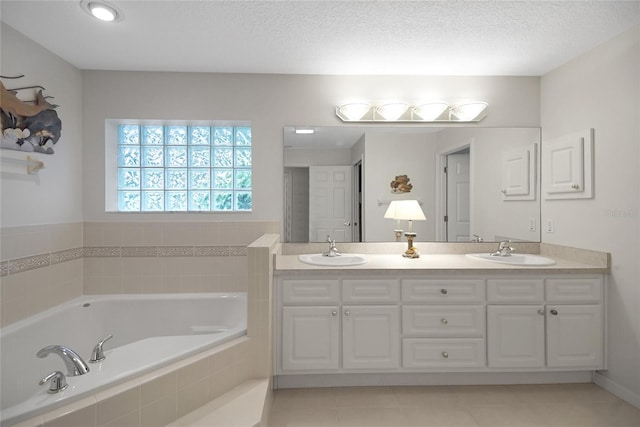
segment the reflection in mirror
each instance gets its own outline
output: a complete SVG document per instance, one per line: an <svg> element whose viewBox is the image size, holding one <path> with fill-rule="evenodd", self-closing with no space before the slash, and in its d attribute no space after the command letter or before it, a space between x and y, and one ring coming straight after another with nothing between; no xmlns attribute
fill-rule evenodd
<svg viewBox="0 0 640 427"><path fill-rule="evenodd" d="M304 127L315 130L314 134L295 134L296 127L284 127L284 209L283 242L324 242L328 234L338 242L383 242L396 240L395 230L398 226L395 220L383 218L391 201L413 199L419 201L428 220L413 223L416 241L458 242L511 240L540 242L540 128L418 127L343 126L338 127ZM399 227L408 227L405 220Z"/></svg>

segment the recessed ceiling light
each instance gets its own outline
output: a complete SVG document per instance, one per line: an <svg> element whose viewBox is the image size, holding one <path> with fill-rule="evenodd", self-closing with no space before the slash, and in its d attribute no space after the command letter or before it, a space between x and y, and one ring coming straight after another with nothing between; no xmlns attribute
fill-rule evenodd
<svg viewBox="0 0 640 427"><path fill-rule="evenodd" d="M314 134L315 130L313 129L303 128L299 128L301 129L296 129L295 132L297 134Z"/></svg>
<svg viewBox="0 0 640 427"><path fill-rule="evenodd" d="M113 22L121 19L122 15L115 7L104 1L100 1L82 0L80 4L83 10L84 10L93 17L102 21L109 22Z"/></svg>

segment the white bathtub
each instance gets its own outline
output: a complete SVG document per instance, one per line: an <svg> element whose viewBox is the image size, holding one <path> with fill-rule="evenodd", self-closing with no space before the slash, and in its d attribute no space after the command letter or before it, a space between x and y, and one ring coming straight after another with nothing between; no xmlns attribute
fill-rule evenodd
<svg viewBox="0 0 640 427"><path fill-rule="evenodd" d="M3 427L59 407L108 387L246 334L247 304L246 293L215 294L198 293L194 294L126 295L84 296L3 328L0 333L1 423ZM75 350L87 363L95 343L110 334L114 336L103 345L106 359L98 363L88 363L90 370L87 374L73 377L67 376L68 389L56 394L47 394L48 385L38 386L39 380L54 370L59 370L66 374L66 369L59 355L51 354L45 358L36 357L37 351L45 346L59 344Z"/></svg>

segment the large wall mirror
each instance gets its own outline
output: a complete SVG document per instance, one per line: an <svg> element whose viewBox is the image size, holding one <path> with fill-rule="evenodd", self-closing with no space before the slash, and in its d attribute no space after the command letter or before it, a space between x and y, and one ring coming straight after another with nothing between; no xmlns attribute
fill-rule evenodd
<svg viewBox="0 0 640 427"><path fill-rule="evenodd" d="M283 242L323 242L329 234L338 241L371 242L396 241L395 228L407 229L407 222L383 218L391 201L409 199L418 201L427 219L413 222L413 231L417 233L416 241L461 242L506 240L540 242L540 171L541 133L539 128L418 127L354 126L325 127L289 126L284 128L284 209ZM311 128L314 133L296 133Z"/></svg>

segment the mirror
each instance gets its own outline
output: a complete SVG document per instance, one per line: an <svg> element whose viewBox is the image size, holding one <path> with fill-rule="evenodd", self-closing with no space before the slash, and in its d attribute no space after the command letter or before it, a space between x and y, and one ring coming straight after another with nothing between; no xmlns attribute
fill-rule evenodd
<svg viewBox="0 0 640 427"><path fill-rule="evenodd" d="M413 232L417 233L416 241L458 242L471 241L540 241L540 200L539 191L541 136L540 128L508 128L373 126L328 127L290 126L284 127L284 209L283 242L324 242L329 234L338 241L375 242L396 241L395 228L407 230L409 222L383 218L391 200L418 199L427 221L413 221ZM296 133L296 130L313 130L313 133Z"/></svg>

